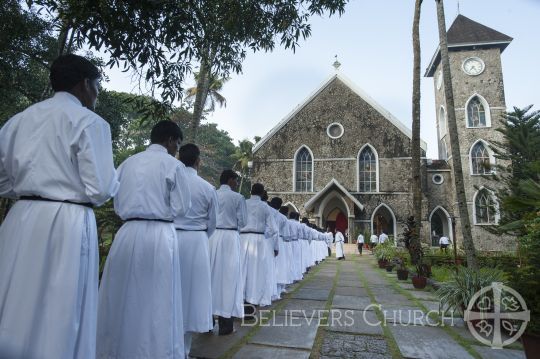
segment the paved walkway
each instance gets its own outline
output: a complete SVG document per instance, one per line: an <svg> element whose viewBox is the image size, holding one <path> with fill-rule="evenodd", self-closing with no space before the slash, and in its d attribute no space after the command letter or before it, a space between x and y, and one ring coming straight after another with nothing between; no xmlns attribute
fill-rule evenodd
<svg viewBox="0 0 540 359"><path fill-rule="evenodd" d="M266 358L277 359L284 358L451 358L525 358L518 345L513 349L493 350L477 343L459 318L446 318L443 325L433 326L439 320L432 316L428 317L424 314L431 310L438 311L438 303L431 292L414 290L410 282L398 282L395 275L376 268L374 257L368 254L362 256L349 254L344 262L330 258L311 270L304 280L289 287L289 293L281 300L260 312L257 320L247 323L235 322L237 331L229 336L218 336L214 334L201 334L194 340L191 356L199 358Z"/></svg>

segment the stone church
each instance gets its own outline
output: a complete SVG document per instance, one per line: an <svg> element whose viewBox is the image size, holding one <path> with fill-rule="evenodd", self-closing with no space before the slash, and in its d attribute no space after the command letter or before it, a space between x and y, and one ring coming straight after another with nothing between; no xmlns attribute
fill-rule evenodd
<svg viewBox="0 0 540 359"><path fill-rule="evenodd" d="M300 213L322 228L340 229L348 232L354 239L359 232L367 234L384 232L398 240L402 237L404 221L412 214L411 169L411 130L343 75L337 71L255 145L253 151L252 181L263 183L271 196L280 196L286 205ZM493 235L484 228L498 223L498 205L494 194L497 184L490 179L496 169L492 142L501 139L501 135L496 129L502 126L505 105L501 54L510 43L512 38L459 14L448 30L447 34L461 157L473 237L477 248L483 250L500 250L512 248L514 241L510 238ZM436 104L438 159L426 159L426 143L422 141L422 186L423 192L422 217L423 239L433 245L438 245L438 237L445 235L462 245L461 230L453 180L454 170L446 119L444 88L439 50L437 49L424 75L433 78Z"/></svg>

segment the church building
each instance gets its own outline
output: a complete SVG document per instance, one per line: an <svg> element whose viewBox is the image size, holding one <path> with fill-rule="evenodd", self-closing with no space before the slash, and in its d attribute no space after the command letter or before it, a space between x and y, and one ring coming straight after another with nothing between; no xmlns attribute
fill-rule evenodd
<svg viewBox="0 0 540 359"><path fill-rule="evenodd" d="M404 222L413 213L411 185L411 130L343 75L338 70L253 147L252 182L262 182L271 196L279 196L290 209L297 211L322 228L341 229L355 238L359 232L367 234L384 232L399 241L402 237ZM459 14L447 33L460 151L473 237L478 250L501 250L513 248L513 238L490 234L485 228L498 222L498 206L494 193L498 184L491 179L498 163L494 156L492 142L501 140L502 136L496 129L501 127L505 105L501 54L510 43L512 38ZM436 104L438 159L426 159L426 143L422 141L422 220L423 240L438 246L438 238L444 234L462 246L462 238L454 184L454 170L447 127L442 69L439 50L437 49L424 75L433 78ZM451 229L455 220L455 232Z"/></svg>

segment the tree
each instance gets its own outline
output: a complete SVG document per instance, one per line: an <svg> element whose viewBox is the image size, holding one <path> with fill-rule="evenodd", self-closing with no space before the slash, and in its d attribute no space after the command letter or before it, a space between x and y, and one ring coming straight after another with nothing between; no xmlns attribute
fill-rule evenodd
<svg viewBox="0 0 540 359"><path fill-rule="evenodd" d="M411 184L413 196L413 215L416 223L421 227L422 213L422 203L420 161L421 161L420 134L420 102L421 98L420 83L420 71L421 61L419 28L422 0L416 0L415 4L413 26L412 30L413 50L413 80L412 103L412 128L411 151L412 162L411 171L412 182ZM413 264L420 263L422 254L421 247L421 230L417 229L411 232L410 242L408 247L411 255L411 260Z"/></svg>
<svg viewBox="0 0 540 359"><path fill-rule="evenodd" d="M454 102L452 80L451 76L448 49L443 0L435 0L437 5L437 11L439 38L440 42L439 46L440 52L443 76L446 105L448 132L450 140L453 166L454 184L460 219L464 248L467 258L467 264L469 268L474 269L478 268L475 246L472 237L470 220L465 191L464 181L459 140L455 111Z"/></svg>
<svg viewBox="0 0 540 359"><path fill-rule="evenodd" d="M56 20L66 37L69 30L75 46L87 45L89 48L104 52L108 57L108 66L121 66L125 69L131 69L142 80L148 81L151 96L159 88L163 102L172 105L174 100L182 97L185 75L191 72L193 62L199 62L201 74L212 74L218 77L225 77L232 72L240 72L247 50L258 51L270 51L278 44L294 50L301 38L306 38L311 34L310 17L316 15L342 13L347 0L294 0L272 1L248 0L243 2L226 0L181 1L177 0L92 1L29 0L28 5L42 7Z"/></svg>
<svg viewBox="0 0 540 359"><path fill-rule="evenodd" d="M529 188L522 182L527 181L540 181L540 111L531 111L532 105L522 109L514 107L513 111L504 115L503 127L496 130L504 135L503 140L494 143L494 150L496 158L504 161L504 165L497 166L497 175L494 179L503 185L497 194L499 200L501 217L498 226L491 228L497 232L505 232L520 236L526 233L525 228L519 224L528 214L534 211L534 205L525 205L531 194L525 193L524 188Z"/></svg>
<svg viewBox="0 0 540 359"><path fill-rule="evenodd" d="M241 141L240 141L235 153L233 157L235 161L234 168L240 175L241 180L240 181L239 192L245 195L250 193L250 188L247 189L247 191L243 191L243 185L246 180L249 180L250 175L249 162L252 161L253 155L252 151L253 143L246 139Z"/></svg>
<svg viewBox="0 0 540 359"><path fill-rule="evenodd" d="M190 126L191 141L195 141L197 137L197 129L199 126L205 109L210 112L214 112L216 103L221 107L226 105L226 100L224 96L220 94L224 84L229 78L218 78L217 76L203 72L196 72L195 74L196 86L187 89L186 92L187 95L186 100L194 100L193 107L193 115Z"/></svg>

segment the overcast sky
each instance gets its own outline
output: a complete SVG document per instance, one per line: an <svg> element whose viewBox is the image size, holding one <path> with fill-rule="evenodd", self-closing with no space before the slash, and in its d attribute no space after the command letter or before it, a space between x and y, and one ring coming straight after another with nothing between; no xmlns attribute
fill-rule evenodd
<svg viewBox="0 0 540 359"><path fill-rule="evenodd" d="M411 127L412 51L411 31L414 6L414 0L353 0L347 5L343 16L329 18L312 17L312 36L301 43L295 54L289 50L277 49L271 53L249 53L243 65L243 73L232 75L222 92L227 100L227 107L218 109L208 118L208 122L215 122L235 140L263 136L334 73L332 65L335 54L342 65L340 71L407 126ZM536 104L535 109L540 109L540 31L538 25L540 17L540 0L460 0L460 13L465 16L514 38L503 54L502 60L507 108ZM437 158L434 96L432 78L422 77L421 136L428 144L428 158ZM422 76L436 48L438 41L435 0L424 0L421 17ZM104 86L118 91L133 92L134 85L126 74L114 69L107 71L111 81ZM447 29L458 14L458 0L444 0Z"/></svg>

